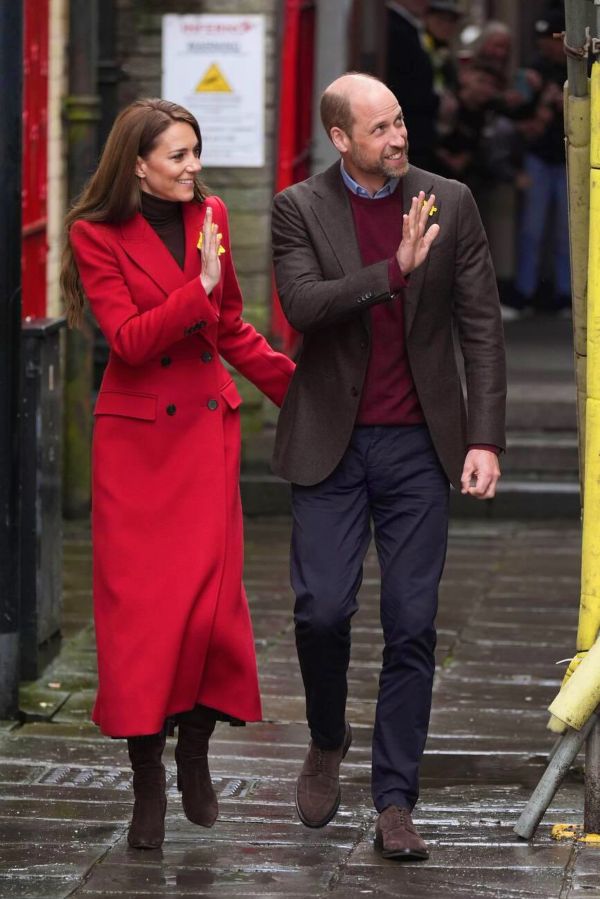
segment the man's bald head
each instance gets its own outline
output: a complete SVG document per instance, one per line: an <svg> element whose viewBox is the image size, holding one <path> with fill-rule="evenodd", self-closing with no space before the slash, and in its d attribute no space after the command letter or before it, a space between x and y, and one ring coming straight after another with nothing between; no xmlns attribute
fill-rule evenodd
<svg viewBox="0 0 600 899"><path fill-rule="evenodd" d="M331 137L331 129L337 127L350 136L354 122L354 107L356 99L362 94L384 89L388 90L381 80L369 74L356 72L349 72L339 77L326 88L322 96L320 106L320 113L323 126L328 136Z"/></svg>

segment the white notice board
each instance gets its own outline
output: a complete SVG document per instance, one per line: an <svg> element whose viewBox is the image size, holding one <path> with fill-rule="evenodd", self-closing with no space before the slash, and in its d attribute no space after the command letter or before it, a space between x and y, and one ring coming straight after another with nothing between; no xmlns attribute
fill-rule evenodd
<svg viewBox="0 0 600 899"><path fill-rule="evenodd" d="M202 163L209 167L262 167L264 163L264 101L265 62L264 15L220 15L202 14L198 15L164 15L162 22L162 96L189 109L199 121L203 140Z"/></svg>

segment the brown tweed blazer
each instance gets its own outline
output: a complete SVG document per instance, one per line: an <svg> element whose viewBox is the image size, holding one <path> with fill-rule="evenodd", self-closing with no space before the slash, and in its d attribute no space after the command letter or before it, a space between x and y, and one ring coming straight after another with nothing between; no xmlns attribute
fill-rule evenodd
<svg viewBox="0 0 600 899"><path fill-rule="evenodd" d="M370 305L400 301L389 296L388 261L362 267L348 195L339 170L338 162L325 171L276 195L272 213L272 238L276 281L282 307L291 325L303 334L303 344L297 368L279 417L273 462L274 471L285 479L303 485L314 485L328 476L335 468L349 444L356 417L370 350ZM469 444L491 444L503 448L506 386L503 334L496 283L485 234L473 197L466 186L411 166L403 180L404 207L407 212L413 195L435 193L436 214L430 220L439 222L440 232L424 264L411 273L404 300L407 352L418 396L436 450L450 481L458 488L466 450ZM465 405L455 352L455 333L463 356L467 401Z"/></svg>

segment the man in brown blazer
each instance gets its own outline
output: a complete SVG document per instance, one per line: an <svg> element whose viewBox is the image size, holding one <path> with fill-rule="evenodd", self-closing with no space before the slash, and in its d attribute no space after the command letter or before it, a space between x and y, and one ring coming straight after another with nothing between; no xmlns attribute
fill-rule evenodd
<svg viewBox="0 0 600 899"><path fill-rule="evenodd" d="M297 649L305 688L311 742L296 788L296 807L306 826L323 827L335 814L340 803L339 767L351 743L351 729L345 718L351 618L356 610L363 562L373 531L381 570L381 614L384 648L373 737L372 792L378 818L374 845L388 858L427 859L427 846L412 824L411 813L418 796L418 771L427 733L433 681L437 592L446 552L449 484L479 499L493 498L500 473L497 456L504 445L505 365L499 302L485 234L472 196L465 186L413 167L408 162L408 136L401 109L386 85L372 77L352 72L336 80L322 95L321 120L342 159L329 169L276 195L272 219L275 274L282 307L291 325L304 335L298 365L279 418L273 470L292 482L293 514L292 561ZM464 361L467 397L466 407L453 348L456 333Z"/></svg>

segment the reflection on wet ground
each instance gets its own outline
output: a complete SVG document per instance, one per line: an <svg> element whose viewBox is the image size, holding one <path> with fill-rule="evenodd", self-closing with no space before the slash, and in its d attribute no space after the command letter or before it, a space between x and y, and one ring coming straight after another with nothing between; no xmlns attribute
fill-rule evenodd
<svg viewBox="0 0 600 899"><path fill-rule="evenodd" d="M195 827L184 818L173 778L172 740L167 750L169 801L166 841L161 851L135 852L127 847L125 836L131 808L130 777L124 743L103 738L88 721L96 678L91 620L89 539L83 527L68 526L65 556L65 638L60 656L37 683L24 686L21 701L29 720L21 726L7 723L0 728L0 897L12 897L122 896L291 897L461 897L465 899L600 897L600 849L551 841L550 825L558 821L581 822L583 802L582 769L572 770L531 845L516 839L511 828L541 774L552 743L545 710L557 690L562 670L553 664L573 651L579 591L579 529L567 524L470 523L453 525L439 613L438 669L430 734L422 771L422 795L414 817L432 850L429 862L404 865L380 859L371 848L375 816L369 790L370 739L381 651L376 560L369 555L361 596L361 609L354 620L348 713L356 737L343 768L343 796L339 814L325 830L308 830L297 820L293 806L293 785L307 745L303 694L295 653L291 617L292 599L287 582L289 523L286 519L248 520L246 582L254 620L264 702L265 723L240 729L219 725L211 745L211 767L220 797L221 817L211 832Z"/></svg>

